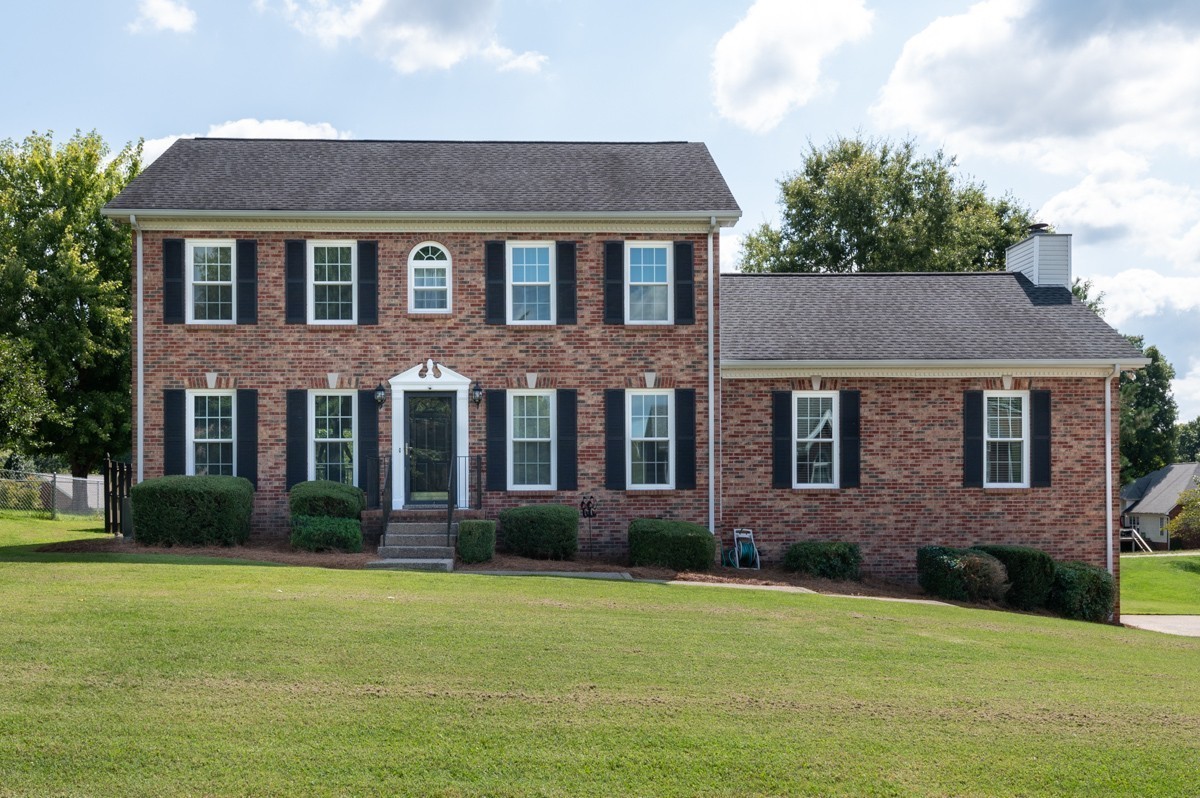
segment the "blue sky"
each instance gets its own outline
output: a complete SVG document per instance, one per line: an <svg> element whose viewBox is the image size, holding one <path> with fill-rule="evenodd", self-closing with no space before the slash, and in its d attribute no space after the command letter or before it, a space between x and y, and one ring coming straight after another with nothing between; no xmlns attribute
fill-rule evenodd
<svg viewBox="0 0 1200 798"><path fill-rule="evenodd" d="M731 269L741 234L777 216L777 179L800 165L809 141L821 143L840 133L915 138L923 149L955 153L964 172L986 183L993 195L1011 191L1062 232L1074 233L1074 271L1105 290L1109 323L1159 346L1176 367L1175 393L1182 420L1200 416L1200 5L1184 0L1018 0L882 2L867 0L741 0L670 2L517 0L107 0L92 4L45 0L5 8L6 47L1 48L0 138L21 138L32 131L96 129L115 146L142 138L153 156L179 135L292 136L442 139L697 140L707 143L745 213L740 225L723 236L726 267Z"/></svg>

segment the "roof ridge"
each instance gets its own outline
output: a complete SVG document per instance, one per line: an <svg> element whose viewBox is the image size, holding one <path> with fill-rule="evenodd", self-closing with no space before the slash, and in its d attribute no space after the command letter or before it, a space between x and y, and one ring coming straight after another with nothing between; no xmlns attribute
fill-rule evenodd
<svg viewBox="0 0 1200 798"><path fill-rule="evenodd" d="M229 141L273 143L290 142L310 143L315 142L353 144L378 143L389 144L550 144L575 145L633 145L698 144L703 143L682 140L638 141L563 140L479 140L457 139L381 139L258 137L191 136L178 139L184 141Z"/></svg>
<svg viewBox="0 0 1200 798"><path fill-rule="evenodd" d="M939 277L956 276L989 276L993 275L1018 276L1020 273L1004 270L984 270L982 271L924 271L920 272L910 271L875 271L829 272L818 271L812 272L723 272L721 276L755 277L759 276L770 277L796 277L800 276L811 277L815 276L826 277L834 276L853 277L906 276L935 276Z"/></svg>

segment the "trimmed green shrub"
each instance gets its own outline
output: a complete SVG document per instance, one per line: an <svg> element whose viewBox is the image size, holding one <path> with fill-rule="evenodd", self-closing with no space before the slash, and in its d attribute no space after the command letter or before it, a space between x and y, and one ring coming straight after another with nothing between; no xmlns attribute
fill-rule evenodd
<svg viewBox="0 0 1200 798"><path fill-rule="evenodd" d="M291 544L293 548L316 552L324 551L333 549L353 553L361 552L363 547L363 539L360 522L356 519L322 516L293 515L291 519Z"/></svg>
<svg viewBox="0 0 1200 798"><path fill-rule="evenodd" d="M993 555L1005 565L1010 585L1006 598L1007 603L1018 609L1031 610L1045 606L1054 580L1054 562L1050 555L1040 549L1016 545L976 545L975 549Z"/></svg>
<svg viewBox="0 0 1200 798"><path fill-rule="evenodd" d="M838 580L859 580L862 557L858 544L844 541L819 541L811 540L798 542L789 547L784 557L783 566L786 570L805 573L824 578Z"/></svg>
<svg viewBox="0 0 1200 798"><path fill-rule="evenodd" d="M506 549L514 554L541 559L571 559L578 549L578 528L579 514L576 508L564 505L546 504L517 507L503 510L499 515L500 529Z"/></svg>
<svg viewBox="0 0 1200 798"><path fill-rule="evenodd" d="M1095 622L1106 622L1112 614L1115 600L1115 583L1112 576L1104 569L1079 562L1056 562L1053 585L1047 604L1048 608L1065 618Z"/></svg>
<svg viewBox="0 0 1200 798"><path fill-rule="evenodd" d="M495 522L488 520L464 520L459 522L457 538L457 550L459 558L465 563L477 563L489 561L494 557L496 539Z"/></svg>
<svg viewBox="0 0 1200 798"><path fill-rule="evenodd" d="M243 544L249 535L254 493L251 483L243 478L227 476L168 476L143 481L131 489L131 504L136 541L148 545L189 545L194 546Z"/></svg>
<svg viewBox="0 0 1200 798"><path fill-rule="evenodd" d="M1000 601L1008 588L1006 568L1001 561L989 554L975 549L961 549L938 546L926 546L918 549L917 558L918 583L928 594L951 600L978 602L983 601Z"/></svg>
<svg viewBox="0 0 1200 798"><path fill-rule="evenodd" d="M629 524L628 535L631 564L635 566L655 566L681 570L707 571L713 564L716 553L716 538L706 527L686 521L655 519L635 519Z"/></svg>
<svg viewBox="0 0 1200 798"><path fill-rule="evenodd" d="M365 495L361 489L352 485L326 480L315 480L298 483L289 491L289 508L292 516L315 516L358 519L365 508Z"/></svg>

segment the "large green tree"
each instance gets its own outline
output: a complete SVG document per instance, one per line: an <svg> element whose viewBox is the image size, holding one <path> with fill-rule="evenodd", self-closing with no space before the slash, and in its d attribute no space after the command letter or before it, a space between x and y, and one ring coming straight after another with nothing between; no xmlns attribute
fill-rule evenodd
<svg viewBox="0 0 1200 798"><path fill-rule="evenodd" d="M1120 380L1120 444L1122 484L1126 484L1174 461L1177 407L1171 389L1171 381L1175 375L1174 369L1155 346L1145 346L1142 336L1126 336L1151 362L1132 376L1122 376Z"/></svg>
<svg viewBox="0 0 1200 798"><path fill-rule="evenodd" d="M802 168L780 181L781 226L763 224L745 237L740 268L749 272L960 271L1003 269L1006 247L1025 238L1032 217L1028 208L1010 196L990 198L984 185L959 174L955 158L940 151L931 156L920 155L912 139L896 143L888 140L838 137L821 148L810 143Z"/></svg>
<svg viewBox="0 0 1200 798"><path fill-rule="evenodd" d="M1200 462L1200 416L1191 421L1179 423L1176 427L1176 460L1183 462Z"/></svg>
<svg viewBox="0 0 1200 798"><path fill-rule="evenodd" d="M130 436L130 327L131 235L99 214L103 205L120 191L140 169L141 145L127 146L112 159L102 138L94 132L76 135L56 147L51 134L32 134L22 142L0 141L0 335L27 343L34 362L44 375L53 410L42 417L30 442L42 451L64 455L77 477L93 471L107 452L128 452Z"/></svg>
<svg viewBox="0 0 1200 798"><path fill-rule="evenodd" d="M35 439L38 424L45 418L56 411L47 394L44 375L38 363L33 360L30 346L22 340L0 335L0 451L27 451Z"/></svg>

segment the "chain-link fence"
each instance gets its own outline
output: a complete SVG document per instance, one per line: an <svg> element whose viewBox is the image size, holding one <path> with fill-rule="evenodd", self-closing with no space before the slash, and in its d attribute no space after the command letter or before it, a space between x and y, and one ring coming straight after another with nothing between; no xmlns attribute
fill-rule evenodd
<svg viewBox="0 0 1200 798"><path fill-rule="evenodd" d="M28 514L32 517L54 518L62 514L102 516L104 510L103 479L99 477L77 478L56 474L46 474L0 469L0 512Z"/></svg>

